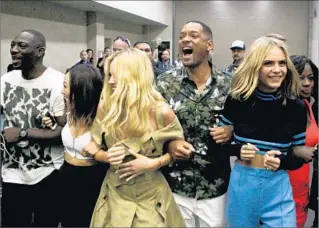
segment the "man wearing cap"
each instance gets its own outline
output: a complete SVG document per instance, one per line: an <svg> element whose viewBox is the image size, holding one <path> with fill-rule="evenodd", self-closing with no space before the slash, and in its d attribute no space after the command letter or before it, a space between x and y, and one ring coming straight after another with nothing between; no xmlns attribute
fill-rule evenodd
<svg viewBox="0 0 319 228"><path fill-rule="evenodd" d="M228 74L233 75L234 72L238 67L242 61L245 51L245 46L244 42L240 40L237 40L233 42L231 48L230 48L232 52L233 63L224 70L224 72Z"/></svg>

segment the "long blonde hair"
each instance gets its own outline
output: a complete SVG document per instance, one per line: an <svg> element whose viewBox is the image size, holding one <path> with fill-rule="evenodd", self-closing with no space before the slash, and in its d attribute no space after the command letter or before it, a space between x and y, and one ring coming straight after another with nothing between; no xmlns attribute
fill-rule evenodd
<svg viewBox="0 0 319 228"><path fill-rule="evenodd" d="M101 122L106 134L116 141L134 136L143 137L151 130L151 122L149 117L150 109L160 102L164 102L163 98L153 85L154 79L154 75L151 62L144 52L134 48L128 48L114 54L107 58L104 65L105 73L104 85L102 93L102 105L105 115ZM108 82L110 78L110 64L115 64L113 73L117 82L116 89L113 91Z"/></svg>
<svg viewBox="0 0 319 228"><path fill-rule="evenodd" d="M270 49L277 46L282 50L286 58L287 62L287 73L285 78L280 87L280 89L285 96L293 99L299 96L298 75L289 57L288 51L285 43L275 38L263 36L254 41L250 48L248 52L245 56L242 62L236 71L231 83L231 96L238 100L242 99L246 100L251 96L258 86L260 72L264 61Z"/></svg>

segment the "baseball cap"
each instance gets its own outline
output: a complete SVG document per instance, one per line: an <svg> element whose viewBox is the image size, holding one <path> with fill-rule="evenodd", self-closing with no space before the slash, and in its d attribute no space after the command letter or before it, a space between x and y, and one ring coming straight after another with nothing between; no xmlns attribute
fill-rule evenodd
<svg viewBox="0 0 319 228"><path fill-rule="evenodd" d="M245 50L245 45L243 41L239 40L235 40L232 44L231 48L229 49L235 49L236 48Z"/></svg>

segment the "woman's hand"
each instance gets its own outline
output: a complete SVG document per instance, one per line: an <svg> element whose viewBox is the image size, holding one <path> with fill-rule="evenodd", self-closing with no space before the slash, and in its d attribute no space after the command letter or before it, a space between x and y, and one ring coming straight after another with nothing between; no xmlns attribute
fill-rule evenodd
<svg viewBox="0 0 319 228"><path fill-rule="evenodd" d="M51 128L53 124L51 119L48 117L44 116L43 118L42 116L42 121L45 126L49 128Z"/></svg>
<svg viewBox="0 0 319 228"><path fill-rule="evenodd" d="M81 156L82 155L85 157L94 157L96 154L101 148L93 141L92 141L87 145L85 146L81 152Z"/></svg>
<svg viewBox="0 0 319 228"><path fill-rule="evenodd" d="M257 153L255 152L260 150L254 145L249 143L247 144L242 146L240 152L240 159L244 161L248 161L254 158L256 154Z"/></svg>
<svg viewBox="0 0 319 228"><path fill-rule="evenodd" d="M283 154L279 151L275 150L267 151L264 157L264 165L266 169L270 170L275 171L279 168L280 164L280 160L277 156L276 158L275 155L279 155Z"/></svg>
<svg viewBox="0 0 319 228"><path fill-rule="evenodd" d="M210 128L209 127L210 135L212 138L217 144L224 143L228 142L231 138L233 134L233 126L231 125L226 125L228 126L218 127Z"/></svg>
<svg viewBox="0 0 319 228"><path fill-rule="evenodd" d="M123 160L125 157L125 153L127 149L126 148L121 142L119 142L115 144L106 152L105 161L111 165L118 165L122 164Z"/></svg>
<svg viewBox="0 0 319 228"><path fill-rule="evenodd" d="M149 158L145 156L139 154L129 149L129 153L135 157L135 159L131 161L121 164L118 171L115 171L120 175L119 177L120 179L127 178L126 181L129 181L145 172L154 171L161 167L161 163L159 159L160 158Z"/></svg>
<svg viewBox="0 0 319 228"><path fill-rule="evenodd" d="M109 149L106 151L102 151L102 149L93 141L86 146L85 146L81 154L86 157L92 157L94 158L96 154L100 151L104 152L103 153L103 158L102 156L103 161L108 163L111 165L117 165L121 164L125 156L125 153L126 149L121 142L119 142L115 144Z"/></svg>

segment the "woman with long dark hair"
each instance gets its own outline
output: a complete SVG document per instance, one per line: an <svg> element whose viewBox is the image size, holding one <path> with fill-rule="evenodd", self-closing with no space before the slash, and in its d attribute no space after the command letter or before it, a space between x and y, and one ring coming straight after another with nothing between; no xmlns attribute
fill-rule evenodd
<svg viewBox="0 0 319 228"><path fill-rule="evenodd" d="M66 101L67 109L67 122L63 129L61 134L63 143L65 150L65 161L61 170L62 180L61 187L62 197L61 209L62 215L61 222L63 227L88 227L90 223L91 217L108 164L97 163L93 158L83 156L82 153L84 147L91 142L92 135L90 131L97 112L97 109L103 84L99 70L91 65L85 64L80 64L70 69L65 77L64 83L64 87L62 92ZM51 126L52 122L46 117L45 122L47 126Z"/></svg>

